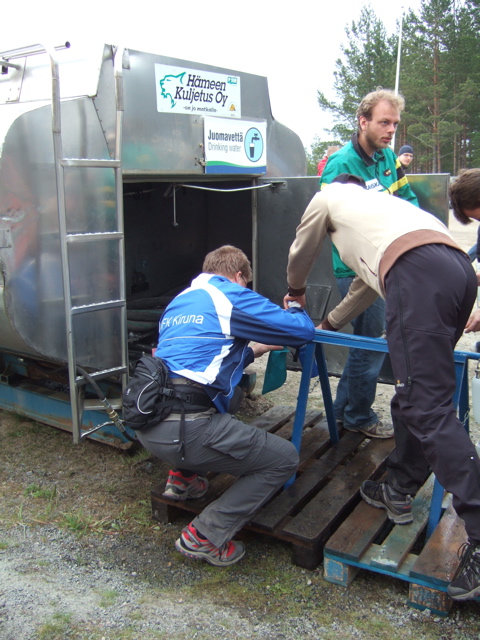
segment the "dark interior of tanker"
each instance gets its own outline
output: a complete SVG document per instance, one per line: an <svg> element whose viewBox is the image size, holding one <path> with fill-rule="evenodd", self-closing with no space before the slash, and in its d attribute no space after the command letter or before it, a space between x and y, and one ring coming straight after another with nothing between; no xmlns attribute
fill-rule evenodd
<svg viewBox="0 0 480 640"><path fill-rule="evenodd" d="M252 192L248 189L250 182L221 182L197 183L186 181L181 183L159 182L125 183L124 190L125 262L129 359L132 364L143 352L150 353L152 348L157 345L159 320L165 308L175 295L188 286L193 278L201 272L204 258L208 252L224 244L232 244L241 248L252 261Z"/></svg>

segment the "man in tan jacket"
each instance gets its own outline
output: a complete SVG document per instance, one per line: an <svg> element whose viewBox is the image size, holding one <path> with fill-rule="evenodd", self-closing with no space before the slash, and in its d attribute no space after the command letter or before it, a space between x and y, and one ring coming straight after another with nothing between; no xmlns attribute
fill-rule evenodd
<svg viewBox="0 0 480 640"><path fill-rule="evenodd" d="M360 494L369 505L386 510L389 518L398 525L412 522L411 499L422 485L431 467L445 490L452 493L454 507L464 523L470 541L458 578L449 586L449 594L456 599L473 598L480 590L480 462L473 443L457 417L452 400L456 385L453 351L469 317L476 295L476 277L467 254L458 246L445 226L433 216L402 200L380 193L366 191L358 177L342 175L338 181L354 184L331 184L315 195L304 213L290 250L287 270L288 292L284 303L294 299L304 306L306 279L328 233L338 249L341 259L357 274L346 297L325 318L319 328L336 331L367 307L379 295L386 300L387 338L396 391L390 407L397 448L389 456L386 482L365 481ZM471 218L480 219L480 170L475 170L479 196L478 208L459 205L459 220L464 223Z"/></svg>

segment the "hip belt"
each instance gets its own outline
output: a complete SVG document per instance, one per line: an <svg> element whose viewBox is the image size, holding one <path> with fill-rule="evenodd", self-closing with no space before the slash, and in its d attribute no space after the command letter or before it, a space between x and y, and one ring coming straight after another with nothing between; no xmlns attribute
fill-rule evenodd
<svg viewBox="0 0 480 640"><path fill-rule="evenodd" d="M170 379L174 389L174 402L172 406L172 412L181 414L179 437L179 450L183 460L185 457L185 413L196 413L204 411L213 406L212 401L201 385L185 378L172 376Z"/></svg>
<svg viewBox="0 0 480 640"><path fill-rule="evenodd" d="M186 413L196 413L204 411L214 406L210 398L201 385L187 380L186 378L170 378L174 388L174 403L172 407L172 412L179 413L183 411Z"/></svg>

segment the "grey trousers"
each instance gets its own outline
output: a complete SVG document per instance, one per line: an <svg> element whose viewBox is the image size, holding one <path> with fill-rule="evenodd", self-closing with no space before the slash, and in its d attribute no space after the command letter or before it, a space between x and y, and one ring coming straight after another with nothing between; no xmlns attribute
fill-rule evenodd
<svg viewBox="0 0 480 640"><path fill-rule="evenodd" d="M174 466L204 474L208 472L228 473L239 478L218 499L208 505L191 523L216 546L220 546L231 539L251 518L258 508L276 492L295 472L299 461L298 454L291 442L240 421L228 414L216 414L185 422L185 459L178 450L178 443L179 425L179 421L165 421L137 434L143 446L153 454Z"/></svg>

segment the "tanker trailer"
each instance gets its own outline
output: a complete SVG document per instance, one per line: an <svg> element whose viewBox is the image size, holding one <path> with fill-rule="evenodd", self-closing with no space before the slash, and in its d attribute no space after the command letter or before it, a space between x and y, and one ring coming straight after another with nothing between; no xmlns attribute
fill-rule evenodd
<svg viewBox="0 0 480 640"><path fill-rule="evenodd" d="M121 394L135 361L157 343L159 318L168 302L200 272L205 253L223 244L235 244L247 254L253 265L253 288L281 305L285 291L288 250L305 207L318 188L318 177L306 177L306 156L299 136L272 117L266 77L107 45L82 47L67 43L52 50L38 44L0 53L0 266L0 407L72 432L75 443L88 436L121 447L129 447L134 434L126 432L116 411L121 409ZM307 289L308 310L315 323L340 299L333 277L329 250L323 251L309 278ZM416 176L426 209L447 219L447 176ZM342 372L345 349L325 347L329 370L334 376Z"/></svg>
<svg viewBox="0 0 480 640"><path fill-rule="evenodd" d="M284 296L287 252L302 212L318 186L317 178L306 178L305 152L298 136L271 116L267 80L263 77L107 45L84 49L66 44L51 50L37 45L0 53L2 72L0 79L0 258L3 278L0 283L0 407L73 432L75 442L86 436L128 448L129 436L115 418L132 363L156 344L159 318L167 303L200 271L205 253L223 244L235 244L248 254L254 269L253 287L279 304ZM323 315L329 283L311 287L313 316Z"/></svg>

